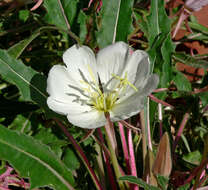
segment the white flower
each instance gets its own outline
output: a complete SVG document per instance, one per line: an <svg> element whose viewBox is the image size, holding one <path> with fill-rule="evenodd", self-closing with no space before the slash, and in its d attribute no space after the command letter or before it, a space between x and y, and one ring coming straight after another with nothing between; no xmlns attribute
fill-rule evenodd
<svg viewBox="0 0 208 190"><path fill-rule="evenodd" d="M66 66L58 65L53 66L49 73L47 81L47 92L50 95L47 100L48 107L57 113L67 115L68 120L74 125L84 128L95 128L104 126L106 122L105 113L108 112L112 122L126 119L138 113L144 107L144 98L154 90L157 86L159 79L155 74L149 75L149 68L150 65L147 53L141 50L137 50L130 54L131 50L128 45L122 42L118 42L99 51L96 57L92 50L86 46L79 47L75 45L68 49L63 56L63 60Z"/></svg>

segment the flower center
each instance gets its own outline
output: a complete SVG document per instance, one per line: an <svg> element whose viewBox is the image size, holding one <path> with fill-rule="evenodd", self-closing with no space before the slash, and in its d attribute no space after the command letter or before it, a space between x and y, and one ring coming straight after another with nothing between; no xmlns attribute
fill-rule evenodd
<svg viewBox="0 0 208 190"><path fill-rule="evenodd" d="M127 76L127 72L125 73L125 77L123 78L117 75L113 74L112 75L112 79L116 79L120 81L119 82L115 88L116 89L112 90L103 89L102 82L101 84L100 79L97 83L97 81L92 70L88 64L88 71L90 75L91 79L91 82L86 81L82 81L80 82L86 86L83 89L84 92L87 93L88 97L89 97L89 101L87 101L87 104L99 111L105 112L105 113L110 111L114 106L116 102L119 98L120 93L126 90L126 88L128 85L134 89L135 91L139 91L138 90L133 84L128 81ZM111 81L107 82L110 83Z"/></svg>

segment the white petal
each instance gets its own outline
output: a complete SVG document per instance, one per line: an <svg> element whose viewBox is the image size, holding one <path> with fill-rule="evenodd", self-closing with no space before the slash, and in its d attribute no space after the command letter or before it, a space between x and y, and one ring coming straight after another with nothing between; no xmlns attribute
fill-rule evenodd
<svg viewBox="0 0 208 190"><path fill-rule="evenodd" d="M124 120L131 117L132 116L138 113L143 109L144 105L144 96L140 95L137 94L130 97L121 103L118 104L114 106L115 107L111 110L110 115L113 122L121 120Z"/></svg>
<svg viewBox="0 0 208 190"><path fill-rule="evenodd" d="M139 91L144 87L149 76L150 63L149 61L148 54L144 51L140 50L136 50L129 58L126 65L124 72L122 75L123 78L125 75L125 73L127 73L128 79L128 81L134 85L137 89ZM135 93L135 89L128 85L125 91L121 92L120 97L122 99L124 99Z"/></svg>
<svg viewBox="0 0 208 190"><path fill-rule="evenodd" d="M106 120L103 112L99 112L96 110L92 110L88 112L83 112L79 114L68 114L67 117L70 123L71 123L76 126L83 128L93 129L96 128L104 126L106 124Z"/></svg>
<svg viewBox="0 0 208 190"><path fill-rule="evenodd" d="M85 109L85 111L89 111L91 108L85 104L81 105L77 103L69 102L64 101L66 102L60 101L59 100L52 98L54 97L48 97L47 102L49 108L55 112L63 115L66 115L70 113L78 114L84 111Z"/></svg>
<svg viewBox="0 0 208 190"><path fill-rule="evenodd" d="M97 73L95 56L93 52L89 47L85 46L78 47L77 45L74 45L66 51L63 55L63 60L66 65L67 65L67 69L68 71L70 76L73 77L74 80L79 81L83 81L85 77L88 81L89 82L93 80L92 77L92 76L89 71L89 69L93 71L92 72L96 80L97 80Z"/></svg>
<svg viewBox="0 0 208 190"><path fill-rule="evenodd" d="M123 75L127 72L127 74L129 82L133 83L134 85L134 82L140 80L142 82L144 79L149 73L150 62L149 61L148 54L144 51L140 50L136 50L129 58L126 65Z"/></svg>
<svg viewBox="0 0 208 190"><path fill-rule="evenodd" d="M145 96L149 95L151 92L157 88L159 82L159 78L157 74L154 74L150 75L143 89L142 90L142 94Z"/></svg>
<svg viewBox="0 0 208 190"><path fill-rule="evenodd" d="M138 113L143 109L144 105L144 97L148 96L157 86L159 82L159 78L157 75L153 74L148 79L145 86L141 91L137 92L136 92L127 98L123 99L122 101L118 101L118 105L117 103L112 110L111 116L113 121L116 121L126 119Z"/></svg>
<svg viewBox="0 0 208 190"><path fill-rule="evenodd" d="M54 65L51 69L48 76L47 83L47 91L50 96L47 101L49 108L56 112L63 114L66 114L70 112L76 112L79 110L83 111L84 109L85 111L89 110L88 106L84 106L79 103L73 101L75 101L78 97L82 100L86 100L87 98L80 93L80 92L71 86L74 86L78 88L76 89L79 89L77 84L76 83L68 74L67 70L65 66L58 65Z"/></svg>
<svg viewBox="0 0 208 190"><path fill-rule="evenodd" d="M118 75L120 76L124 69L129 52L129 45L123 42L117 42L116 44L110 45L103 49L98 52L97 57L97 67L100 78L102 83L106 84L112 77L112 74ZM113 82L111 82L108 87L111 88L110 86L113 86Z"/></svg>

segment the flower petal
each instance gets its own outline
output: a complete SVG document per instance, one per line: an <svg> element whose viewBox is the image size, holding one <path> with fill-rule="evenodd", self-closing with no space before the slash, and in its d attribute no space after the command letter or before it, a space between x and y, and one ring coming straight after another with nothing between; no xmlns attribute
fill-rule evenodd
<svg viewBox="0 0 208 190"><path fill-rule="evenodd" d="M66 102L65 100L65 102L61 101L58 100L53 98L54 97L48 97L47 102L49 108L55 112L63 115L66 115L70 113L78 114L84 111L84 110L89 111L90 109L90 107L85 104L81 105L77 103L70 102Z"/></svg>
<svg viewBox="0 0 208 190"><path fill-rule="evenodd" d="M129 52L129 45L123 42L117 42L117 43L110 45L103 49L98 52L97 57L97 67L100 78L102 83L106 84L112 77L112 74L118 75L120 76L124 69ZM112 88L114 87L113 81L109 84L109 86L107 87Z"/></svg>
<svg viewBox="0 0 208 190"><path fill-rule="evenodd" d="M152 74L148 79L144 88L142 91L135 92L135 93L130 96L129 97L122 100L118 101L118 105L117 103L112 110L111 116L113 121L123 120L128 118L138 113L143 109L144 105L144 98L150 94L157 86L159 82L159 78L156 74Z"/></svg>
<svg viewBox="0 0 208 190"><path fill-rule="evenodd" d="M74 80L78 81L82 81L86 79L88 80L88 82L92 81L93 79L92 75L94 75L96 81L97 79L97 73L95 56L93 52L89 47L85 46L78 47L77 45L74 45L66 51L63 55L63 60L66 65L67 65L67 69L69 73L69 74ZM91 71L88 70L90 69ZM92 74L91 72L92 70Z"/></svg>
<svg viewBox="0 0 208 190"><path fill-rule="evenodd" d="M90 109L89 106L85 106L80 103L75 102L75 100L79 98L81 100L87 100L87 97L86 97L79 91L71 87L74 86L78 88L79 90L78 86L75 81L73 81L69 75L67 70L65 66L58 65L54 65L56 66L53 66L49 73L47 81L47 91L50 96L47 101L49 108L56 112L63 114L66 114L70 112L80 112L79 110L84 111L82 110L87 111Z"/></svg>
<svg viewBox="0 0 208 190"><path fill-rule="evenodd" d="M113 122L121 120L124 120L138 113L143 109L144 105L144 96L142 95L134 94L134 95L130 97L121 103L115 105L111 112L110 113L111 119Z"/></svg>
<svg viewBox="0 0 208 190"><path fill-rule="evenodd" d="M142 84L145 77L149 74L149 70L150 64L148 55L145 51L139 50L137 50L133 52L133 53L129 58L126 65L123 75L127 72L127 74L129 82L133 83L134 85L134 82L139 80Z"/></svg>
<svg viewBox="0 0 208 190"><path fill-rule="evenodd" d="M139 91L141 90L146 83L149 74L150 64L148 54L144 51L140 50L136 50L129 58L126 65L124 72L122 75L123 78L125 75L125 73L127 73L128 79L128 81L134 85L137 89ZM126 90L121 92L120 94L120 98L122 99L126 99L127 98L131 95L135 93L135 89L128 85L126 88Z"/></svg>
<svg viewBox="0 0 208 190"><path fill-rule="evenodd" d="M103 112L99 112L96 110L92 110L88 112L83 112L79 114L68 114L67 117L70 123L71 123L76 126L83 128L93 129L96 128L104 126L106 124L106 120Z"/></svg>

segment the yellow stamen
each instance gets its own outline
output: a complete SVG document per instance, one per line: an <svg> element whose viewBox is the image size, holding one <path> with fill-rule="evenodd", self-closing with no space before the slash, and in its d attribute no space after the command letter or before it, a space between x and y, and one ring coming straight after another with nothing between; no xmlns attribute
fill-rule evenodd
<svg viewBox="0 0 208 190"><path fill-rule="evenodd" d="M124 89L125 89L127 85L128 85L134 89L135 91L139 91L138 90L132 83L128 81L127 76L127 71L125 74L125 77L123 78L117 75L113 74L112 75L113 77L119 80L120 80L119 86L120 88L124 87Z"/></svg>

